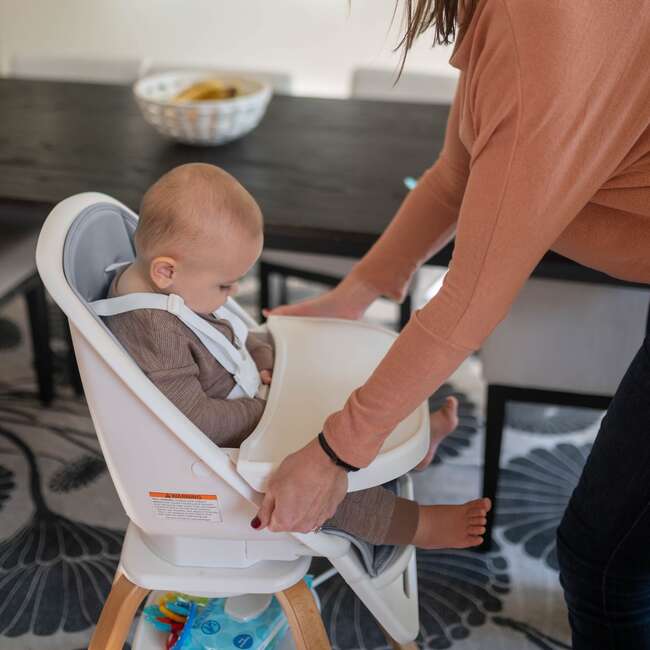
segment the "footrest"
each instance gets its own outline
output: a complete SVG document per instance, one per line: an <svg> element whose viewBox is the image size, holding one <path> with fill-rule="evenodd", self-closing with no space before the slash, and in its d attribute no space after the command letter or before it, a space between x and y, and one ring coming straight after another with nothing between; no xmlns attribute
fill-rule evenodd
<svg viewBox="0 0 650 650"><path fill-rule="evenodd" d="M389 565L384 567L381 573L375 577L369 574L351 541L346 551L335 556L328 554L329 541L344 542L340 539L324 533L296 534L296 538L320 554L326 555L341 576L392 638L399 643L407 643L415 639L419 630L417 571L415 547L411 546L394 547L396 550L394 558ZM405 475L400 481L403 485L402 496L413 500L413 490L411 478Z"/></svg>
<svg viewBox="0 0 650 650"><path fill-rule="evenodd" d="M394 561L399 557L401 548L400 546L388 544L377 545L367 542L333 526L324 525L321 529L323 533L334 535L350 541L369 576L376 577L380 575L389 568ZM391 491L398 496L405 498L412 498L412 491L406 476L383 485L383 487Z"/></svg>

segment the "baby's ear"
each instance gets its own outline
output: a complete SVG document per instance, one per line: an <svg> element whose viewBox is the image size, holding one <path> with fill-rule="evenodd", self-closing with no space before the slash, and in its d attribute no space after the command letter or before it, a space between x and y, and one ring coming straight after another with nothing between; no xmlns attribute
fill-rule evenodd
<svg viewBox="0 0 650 650"><path fill-rule="evenodd" d="M172 284L176 270L177 263L172 257L157 257L152 260L149 268L150 278L154 285L161 289L168 289Z"/></svg>

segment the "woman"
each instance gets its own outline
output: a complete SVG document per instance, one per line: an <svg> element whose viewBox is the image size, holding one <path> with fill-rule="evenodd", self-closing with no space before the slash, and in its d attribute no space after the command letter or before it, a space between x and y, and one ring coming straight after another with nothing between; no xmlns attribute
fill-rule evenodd
<svg viewBox="0 0 650 650"><path fill-rule="evenodd" d="M277 470L258 516L262 525L275 530L312 530L329 517L346 490L346 470L369 465L392 428L438 388L504 317L526 280L548 248L621 279L650 283L650 6L649 0L545 0L469 0L458 7L459 0L408 0L407 31L403 43L407 51L418 34L433 26L437 42L447 42L459 24L459 34L450 63L461 71L442 152L405 201L385 233L338 287L317 299L282 309L283 313L358 318L380 294L401 301L414 270L455 236L453 260L441 291L412 318L369 380L349 397L343 409L326 419L323 433L333 457L316 440L286 459ZM614 398L559 532L561 571L577 650L650 648L650 344L647 338Z"/></svg>

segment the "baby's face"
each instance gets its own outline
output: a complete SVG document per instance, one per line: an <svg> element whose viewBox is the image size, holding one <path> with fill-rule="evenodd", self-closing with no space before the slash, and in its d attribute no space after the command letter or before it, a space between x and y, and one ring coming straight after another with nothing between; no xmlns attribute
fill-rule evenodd
<svg viewBox="0 0 650 650"><path fill-rule="evenodd" d="M186 255L179 261L174 274L171 291L181 296L188 307L197 313L208 314L213 312L224 304L228 297L236 294L239 280L249 271L261 254L264 237L251 235L247 233L234 233L228 239L227 246L222 243L217 245L208 237L203 244L195 245L190 254Z"/></svg>

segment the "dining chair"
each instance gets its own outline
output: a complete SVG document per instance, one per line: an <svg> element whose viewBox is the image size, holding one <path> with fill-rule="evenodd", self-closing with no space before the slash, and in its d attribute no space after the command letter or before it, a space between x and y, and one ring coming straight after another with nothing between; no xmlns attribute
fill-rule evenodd
<svg viewBox="0 0 650 650"><path fill-rule="evenodd" d="M24 297L27 308L33 355L33 362L37 380L39 398L43 405L48 405L54 397L54 369L53 356L50 344L50 325L45 290L36 269L35 252L40 227L27 224L22 224L16 219L10 220L3 218L0 224L0 305L19 295Z"/></svg>
<svg viewBox="0 0 650 650"><path fill-rule="evenodd" d="M507 405L514 403L528 403L605 410L644 338L649 317L650 288L610 285L550 279L530 278L522 289L506 317L482 344L479 353L486 390L486 411L484 453L483 496L489 497L493 504L488 523L483 550L491 549L495 513L499 511L498 489L503 431L507 421ZM440 278L431 292L433 296L441 288L444 278Z"/></svg>
<svg viewBox="0 0 650 650"><path fill-rule="evenodd" d="M357 260L353 258L334 255L296 253L291 251L266 249L263 253L259 264L260 298L261 309L288 302L287 280L291 277L335 287L349 272ZM451 104L455 92L456 78L444 75L434 75L414 73L404 73L394 87L395 73L390 70L360 68L353 71L350 96L355 99L366 99ZM406 297L399 307L397 326L400 330L409 320L412 310L420 306L423 301L423 292L439 278L444 269L437 267L425 267L415 275ZM277 287L276 296L272 290L275 281ZM415 174L422 170L411 170Z"/></svg>
<svg viewBox="0 0 650 650"><path fill-rule="evenodd" d="M493 511L489 519L485 547L489 549L495 512L498 508L498 486L502 438L508 403L535 403L606 410L622 378L643 340L646 330L650 293L648 289L553 280L533 279L528 282L509 315L486 341L480 351L484 378L487 386L486 432L484 455L483 494L493 500Z"/></svg>
<svg viewBox="0 0 650 650"><path fill-rule="evenodd" d="M16 78L53 80L60 81L73 81L115 84L129 84L138 79L143 61L135 57L129 58L112 57L108 58L85 56L46 55L40 54L15 53L10 57L8 76Z"/></svg>
<svg viewBox="0 0 650 650"><path fill-rule="evenodd" d="M100 83L130 84L139 78L143 61L137 58L132 58L37 54L16 52L10 56L8 76L13 78ZM32 253L30 258L34 282L30 291L25 294L30 306L30 318L35 318L37 337L34 341L34 349L40 351L35 355L41 400L48 403L52 398L51 381L52 363L49 348L49 332L47 345L44 338L46 329L47 313L44 290L37 276ZM66 338L68 346L67 363L70 380L76 394L82 395L82 387L69 333L66 322ZM34 235L34 248L38 231Z"/></svg>
<svg viewBox="0 0 650 650"><path fill-rule="evenodd" d="M436 74L405 72L397 79L396 71L392 70L371 68L358 68L353 71L351 79L351 96L357 98L415 103L452 104L459 76L451 74Z"/></svg>

